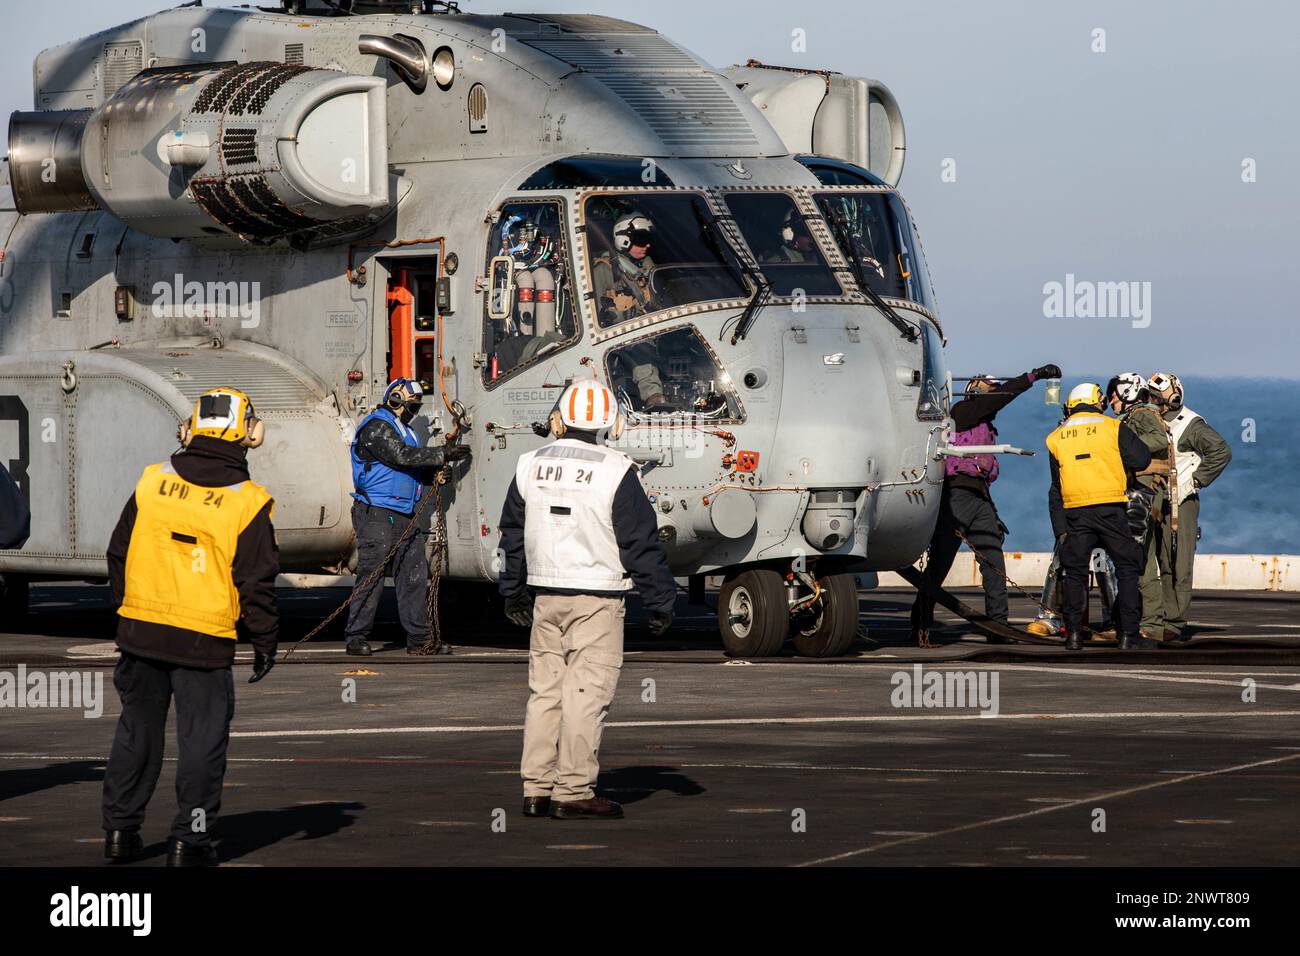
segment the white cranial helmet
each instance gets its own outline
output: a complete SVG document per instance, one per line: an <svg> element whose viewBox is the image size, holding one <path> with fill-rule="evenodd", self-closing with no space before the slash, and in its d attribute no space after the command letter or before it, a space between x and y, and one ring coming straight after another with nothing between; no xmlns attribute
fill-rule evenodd
<svg viewBox="0 0 1300 956"><path fill-rule="evenodd" d="M1131 403L1139 401L1141 394L1148 386L1147 380L1140 374L1136 372L1123 372L1116 376L1114 390L1122 402Z"/></svg>
<svg viewBox="0 0 1300 956"><path fill-rule="evenodd" d="M1173 409L1181 408L1183 404L1184 390L1179 378L1172 373L1158 372L1150 378L1148 385L1152 391L1162 393L1169 391L1169 396L1163 399L1164 404Z"/></svg>
<svg viewBox="0 0 1300 956"><path fill-rule="evenodd" d="M653 229L653 222L647 217L640 214L631 214L620 219L616 222L613 232L614 244L618 252L625 252L633 245L644 245L648 243Z"/></svg>
<svg viewBox="0 0 1300 956"><path fill-rule="evenodd" d="M616 439L621 434L623 422L616 397L610 389L598 381L589 380L571 384L561 396L558 407L552 414L552 431L559 436L569 429L589 432L604 433Z"/></svg>

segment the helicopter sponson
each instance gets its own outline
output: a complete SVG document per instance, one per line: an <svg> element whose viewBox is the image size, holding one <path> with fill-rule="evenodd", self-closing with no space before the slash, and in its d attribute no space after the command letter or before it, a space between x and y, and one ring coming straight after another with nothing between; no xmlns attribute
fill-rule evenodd
<svg viewBox="0 0 1300 956"><path fill-rule="evenodd" d="M32 537L21 550L0 552L0 568L12 596L29 580L103 577L109 533L143 466L173 452L176 425L206 388L228 384L247 391L267 425L267 443L249 458L254 478L271 489L284 571L344 573L353 557L348 452L352 431L394 376L420 377L432 391L416 429L430 442L452 435L473 447L473 461L444 488L446 574L461 581L494 581L498 569L496 520L519 455L546 440L542 426L567 382L596 376L618 395L627 429L612 443L637 462L673 569L699 599L707 576L720 576L719 630L734 654L771 655L792 635L799 654L843 654L858 632L855 574L910 565L925 548L936 517L949 392L939 319L914 221L897 190L905 149L901 112L887 88L871 79L749 62L720 71L652 29L602 16L462 14L452 3L289 0L281 10L176 8L40 53L35 64L34 109L13 114L0 201L0 455L32 502Z"/></svg>

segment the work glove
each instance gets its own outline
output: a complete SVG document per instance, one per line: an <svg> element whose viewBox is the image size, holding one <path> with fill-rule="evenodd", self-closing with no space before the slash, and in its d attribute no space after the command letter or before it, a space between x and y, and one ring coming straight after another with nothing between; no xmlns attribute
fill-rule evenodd
<svg viewBox="0 0 1300 956"><path fill-rule="evenodd" d="M253 673L247 682L251 684L259 681L266 676L275 665L276 661L276 650L272 650L270 654L265 654L259 650L255 650Z"/></svg>
<svg viewBox="0 0 1300 956"><path fill-rule="evenodd" d="M653 611L650 616L649 627L651 636L655 638L661 638L670 628L673 621L673 615L671 611Z"/></svg>
<svg viewBox="0 0 1300 956"><path fill-rule="evenodd" d="M1062 378L1062 370L1058 365L1052 364L1047 364L1033 370L1033 374L1036 380L1039 379Z"/></svg>
<svg viewBox="0 0 1300 956"><path fill-rule="evenodd" d="M443 454L444 462L448 464L470 458L472 453L469 446L460 444L449 444L443 447Z"/></svg>
<svg viewBox="0 0 1300 956"><path fill-rule="evenodd" d="M533 600L526 590L506 599L504 609L506 617L514 624L521 627L531 627L533 620Z"/></svg>

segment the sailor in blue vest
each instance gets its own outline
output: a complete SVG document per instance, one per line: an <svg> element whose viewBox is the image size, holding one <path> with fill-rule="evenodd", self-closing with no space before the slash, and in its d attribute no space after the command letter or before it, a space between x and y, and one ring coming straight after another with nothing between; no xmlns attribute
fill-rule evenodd
<svg viewBox="0 0 1300 956"><path fill-rule="evenodd" d="M367 587L366 580L385 562L394 580L401 624L407 635L408 654L425 643L428 626L427 604L429 571L423 534L413 531L403 537L428 482L434 480L434 473L448 463L468 458L471 450L462 444L425 448L409 424L420 411L424 393L419 381L399 377L386 387L380 406L359 424L351 449L354 488L352 514L358 549L357 579L345 632L346 653L355 656L369 656L373 650L367 642L382 594L382 572Z"/></svg>

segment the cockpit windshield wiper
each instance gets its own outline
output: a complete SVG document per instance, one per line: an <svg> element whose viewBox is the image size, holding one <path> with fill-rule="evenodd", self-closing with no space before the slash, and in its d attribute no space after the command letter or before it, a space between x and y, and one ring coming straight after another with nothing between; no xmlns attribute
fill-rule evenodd
<svg viewBox="0 0 1300 956"><path fill-rule="evenodd" d="M715 256L724 264L739 286L744 287L747 276L756 287L762 284L764 280L744 260L725 237L720 235L715 223L709 218L698 197L693 197L692 202L692 209L700 228L701 236Z"/></svg>
<svg viewBox="0 0 1300 956"><path fill-rule="evenodd" d="M887 320L891 322L909 342L916 342L920 334L917 328L900 317L894 309L872 288L867 280L860 257L852 243L846 224L834 215L826 217L845 256L849 262L858 286L876 308L880 310Z"/></svg>
<svg viewBox="0 0 1300 956"><path fill-rule="evenodd" d="M744 339L757 316L758 309L766 302L771 290L771 284L765 278L756 274L758 281L755 290L741 315L730 340L730 344L735 345L739 341Z"/></svg>
<svg viewBox="0 0 1300 956"><path fill-rule="evenodd" d="M764 275L748 263L724 236L720 235L716 225L705 213L698 198L692 201L692 208L699 223L702 236L714 252L729 268L739 285L744 285L744 279L748 278L754 290L741 316L730 339L732 345L745 338L757 315L758 310L771 294L771 283Z"/></svg>

